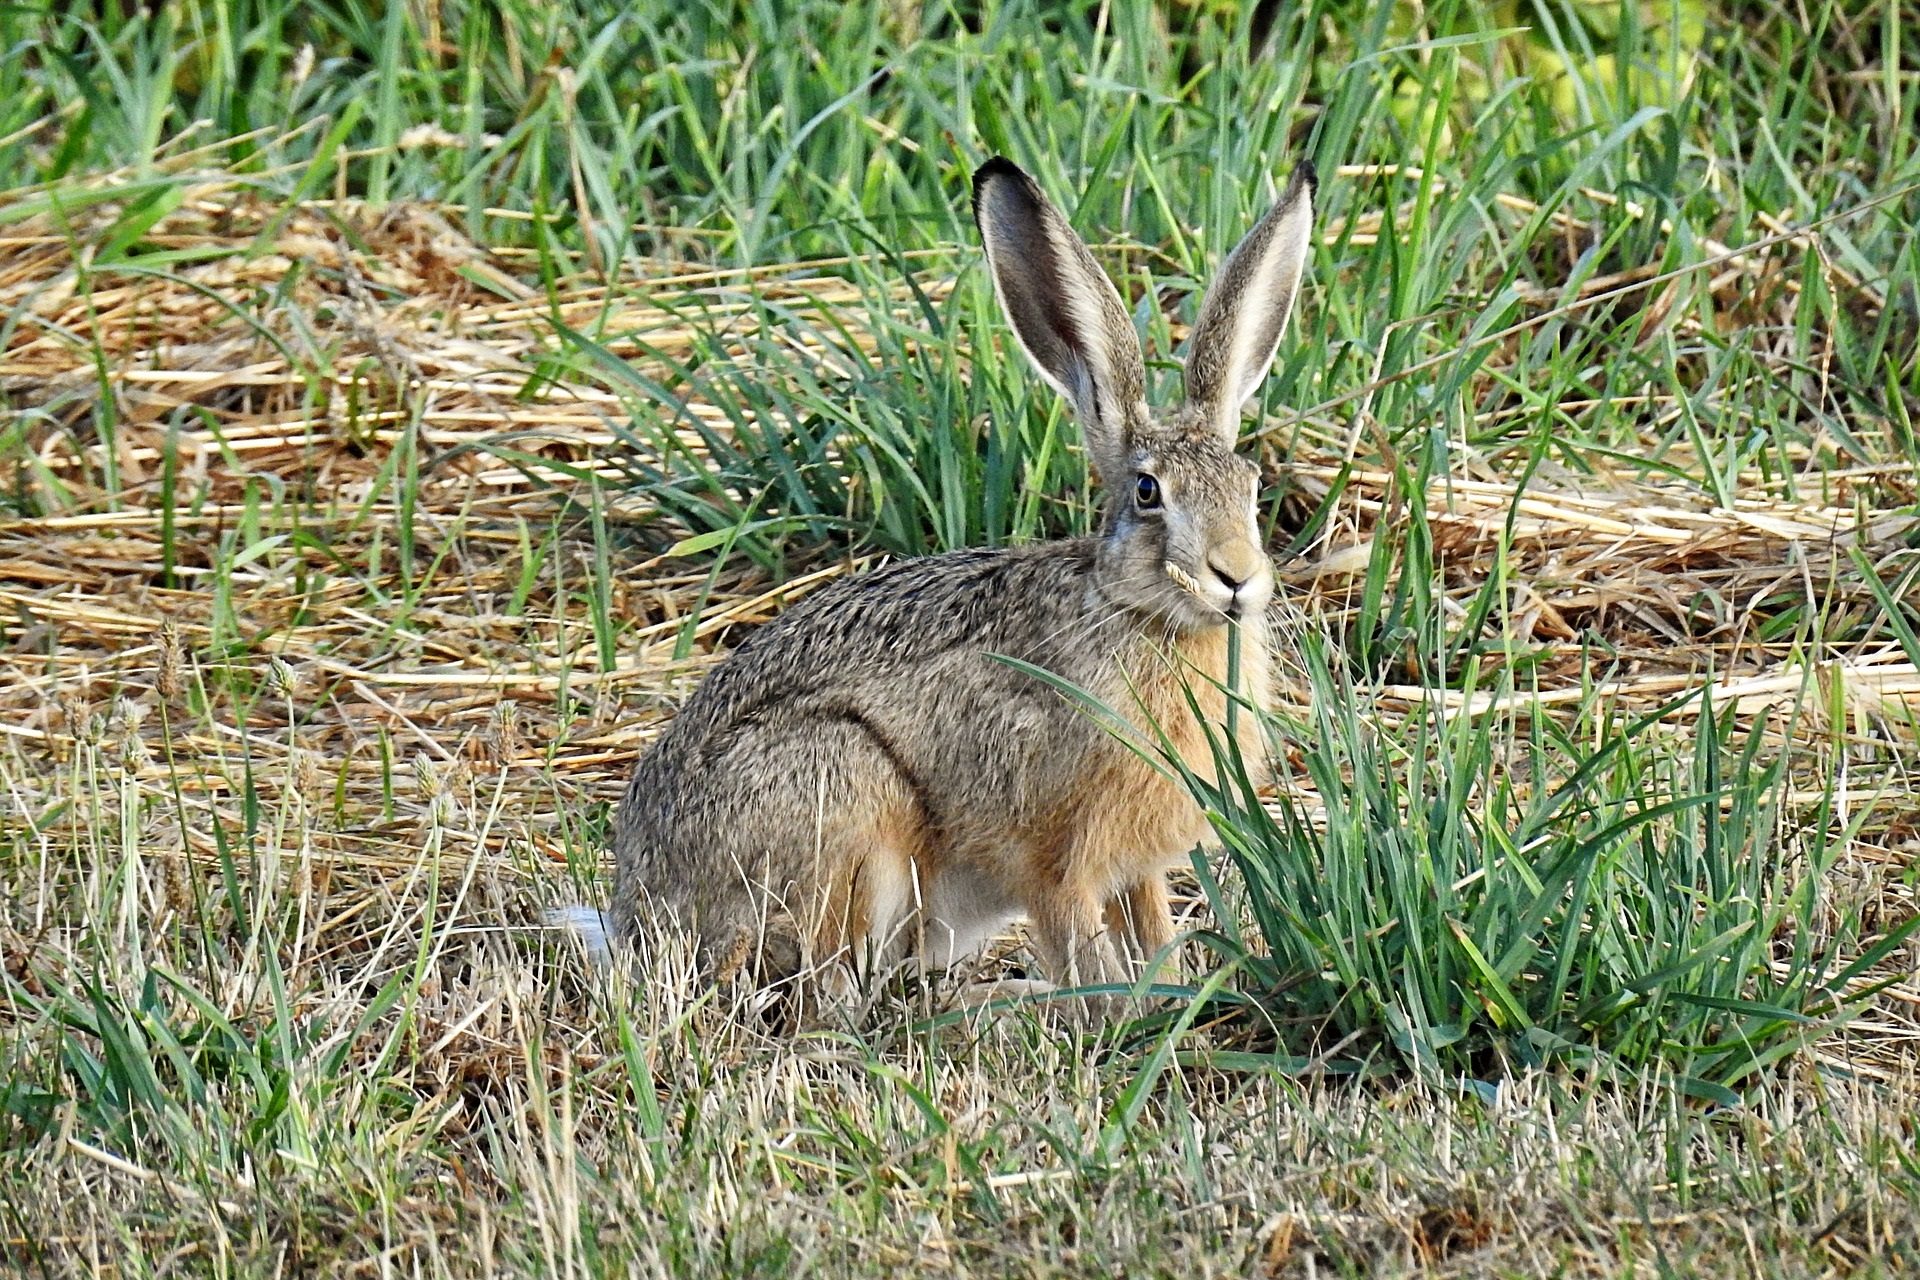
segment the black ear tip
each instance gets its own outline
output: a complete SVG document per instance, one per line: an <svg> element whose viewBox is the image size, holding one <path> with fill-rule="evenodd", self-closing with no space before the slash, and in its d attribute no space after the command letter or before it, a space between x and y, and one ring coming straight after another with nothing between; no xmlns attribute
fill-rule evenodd
<svg viewBox="0 0 1920 1280"><path fill-rule="evenodd" d="M1027 179L1026 173L1006 157L997 155L984 162L973 174L972 183L976 196L984 183L997 178Z"/></svg>
<svg viewBox="0 0 1920 1280"><path fill-rule="evenodd" d="M1290 181L1290 186L1304 186L1311 196L1317 196L1319 180L1316 168L1310 159L1302 158L1297 162Z"/></svg>
<svg viewBox="0 0 1920 1280"><path fill-rule="evenodd" d="M994 156L981 165L975 172L972 179L972 201L976 222L981 221L983 201L989 188L1001 181L1010 181L1012 191L1023 193L1030 205L1042 201L1037 184L1024 170L1003 156Z"/></svg>

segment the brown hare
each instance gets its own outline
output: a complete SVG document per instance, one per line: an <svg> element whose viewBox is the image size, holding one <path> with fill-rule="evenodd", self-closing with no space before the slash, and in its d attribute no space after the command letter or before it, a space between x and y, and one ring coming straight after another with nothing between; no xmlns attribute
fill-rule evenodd
<svg viewBox="0 0 1920 1280"><path fill-rule="evenodd" d="M1188 693L1216 723L1223 717L1229 619L1241 626L1244 696L1265 698L1271 572L1256 519L1258 466L1235 453L1243 405L1265 379L1310 253L1314 174L1302 162L1279 201L1228 257L1200 308L1185 363L1185 401L1165 413L1149 409L1142 349L1122 297L1032 177L998 157L974 174L974 213L1011 331L1043 377L1070 402L1106 495L1098 535L1010 548L965 550L892 564L817 592L758 630L707 678L638 765L615 819L616 883L609 923L615 940L660 928L689 931L708 977L744 970L762 985L807 975L842 993L856 974L905 961L950 967L1024 915L1048 978L1068 985L1126 980L1174 936L1164 872L1211 832L1186 791L1049 684L996 658L1015 658L1081 688L1140 728L1155 721L1191 769L1210 778L1214 759ZM577 908L562 915L604 949L606 931L597 913ZM1248 717L1240 718L1247 760L1263 758Z"/></svg>

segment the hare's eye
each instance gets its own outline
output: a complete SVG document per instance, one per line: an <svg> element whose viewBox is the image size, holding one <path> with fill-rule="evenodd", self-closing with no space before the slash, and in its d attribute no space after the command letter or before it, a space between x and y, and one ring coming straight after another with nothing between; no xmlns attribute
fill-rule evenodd
<svg viewBox="0 0 1920 1280"><path fill-rule="evenodd" d="M1136 498L1138 507L1143 510L1151 510L1159 508L1161 504L1161 494L1157 480L1152 475L1142 474L1138 478L1136 486Z"/></svg>

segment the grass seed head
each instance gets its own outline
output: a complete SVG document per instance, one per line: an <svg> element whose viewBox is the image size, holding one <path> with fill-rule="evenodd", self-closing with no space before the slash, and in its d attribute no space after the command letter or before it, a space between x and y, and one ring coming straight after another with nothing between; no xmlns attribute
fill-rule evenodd
<svg viewBox="0 0 1920 1280"><path fill-rule="evenodd" d="M97 744L105 732L105 719L97 714L83 693L61 694L57 702L62 733L73 743L91 745Z"/></svg>
<svg viewBox="0 0 1920 1280"><path fill-rule="evenodd" d="M190 885L188 860L184 852L176 852L161 858L163 888L168 909L178 918L186 918L193 908L193 896Z"/></svg>
<svg viewBox="0 0 1920 1280"><path fill-rule="evenodd" d="M124 733L137 733L149 710L145 703L126 694L122 694L116 697L113 707L112 720L113 727Z"/></svg>
<svg viewBox="0 0 1920 1280"><path fill-rule="evenodd" d="M420 794L425 809L424 820L426 826L432 830L448 826L456 809L455 797L449 786L448 772L441 764L422 752L414 755L411 764L416 789Z"/></svg>
<svg viewBox="0 0 1920 1280"><path fill-rule="evenodd" d="M151 751L137 732L128 732L121 738L120 757L122 767L130 774L137 774L153 763L153 757Z"/></svg>
<svg viewBox="0 0 1920 1280"><path fill-rule="evenodd" d="M325 759L318 751L296 746L291 753L292 777L293 785L299 796L309 803L315 802L321 797L325 784Z"/></svg>
<svg viewBox="0 0 1920 1280"><path fill-rule="evenodd" d="M268 660L268 677L269 683L275 694L284 700L292 701L298 693L299 682L295 669L282 658L277 655Z"/></svg>
<svg viewBox="0 0 1920 1280"><path fill-rule="evenodd" d="M500 768L505 768L519 755L522 745L519 722L519 707L514 701L504 699L493 708L482 743L486 759Z"/></svg>
<svg viewBox="0 0 1920 1280"><path fill-rule="evenodd" d="M171 618L166 618L160 624L157 641L159 650L159 657L155 680L155 688L167 701L178 701L186 690L186 654L177 623Z"/></svg>

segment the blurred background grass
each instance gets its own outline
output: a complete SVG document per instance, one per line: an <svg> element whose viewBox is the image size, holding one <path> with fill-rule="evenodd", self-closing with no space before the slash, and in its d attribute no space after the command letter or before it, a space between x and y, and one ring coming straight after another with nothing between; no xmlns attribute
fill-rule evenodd
<svg viewBox="0 0 1920 1280"><path fill-rule="evenodd" d="M1825 5L1804 16L1731 8L1710 25L1701 4L1283 5L320 5L252 3L7 10L0 168L15 218L131 192L60 193L78 175L112 171L153 184L184 150L270 199L337 195L451 205L475 242L534 250L543 280L657 270L660 260L737 268L854 255L834 270L873 293L970 245L965 178L985 156L1002 151L1039 173L1129 283L1142 323L1165 352L1193 288L1303 155L1329 173L1324 225L1341 230L1316 268L1317 291L1261 400L1274 441L1446 471L1448 449L1501 466L1520 453L1580 471L1613 456L1686 478L1723 506L1747 465L1794 496L1811 468L1910 461L1914 329L1914 103L1901 5ZM793 538L810 547L837 535L909 552L1084 527L1083 472L1059 442L1054 406L996 361L968 379L962 353L987 348L984 282L964 269L954 295L907 317L860 308L875 349L822 395L743 386L710 348L695 352L635 406L637 429L660 428L686 381L705 378L722 405L782 395L780 439L720 442L720 465L641 476L693 525L775 520L736 544L771 566ZM1688 269L1654 298L1638 293L1482 346L1472 342L1626 268ZM1816 254L1716 291L1716 254L1834 214ZM140 253L139 228L177 198L177 182L158 182L103 248L150 270L182 259Z"/></svg>

